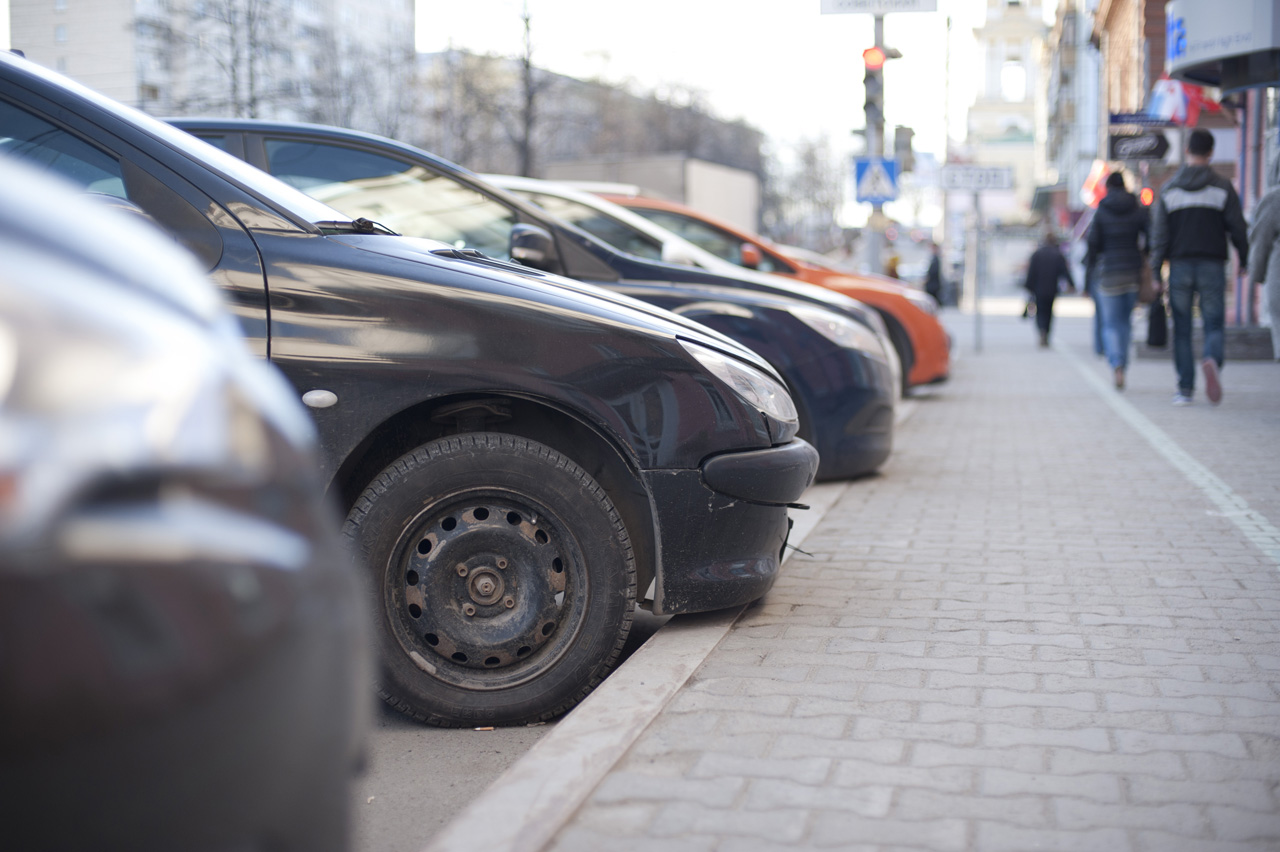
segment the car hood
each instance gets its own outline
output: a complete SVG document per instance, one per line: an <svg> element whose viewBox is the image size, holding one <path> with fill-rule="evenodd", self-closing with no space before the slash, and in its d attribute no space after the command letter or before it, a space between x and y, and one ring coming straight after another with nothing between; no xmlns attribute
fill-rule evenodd
<svg viewBox="0 0 1280 852"><path fill-rule="evenodd" d="M542 301L548 298L575 303L583 312L612 322L638 326L666 337L678 337L731 355L774 377L777 373L765 360L737 342L702 325L641 301L600 287L488 257L475 252L455 249L447 244L423 238L382 235L340 235L327 238L361 250L437 268L445 267L517 288L531 301Z"/></svg>

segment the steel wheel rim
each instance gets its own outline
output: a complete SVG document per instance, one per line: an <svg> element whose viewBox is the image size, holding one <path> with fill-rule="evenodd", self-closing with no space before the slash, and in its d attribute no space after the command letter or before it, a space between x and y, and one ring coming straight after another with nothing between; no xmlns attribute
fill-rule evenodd
<svg viewBox="0 0 1280 852"><path fill-rule="evenodd" d="M584 552L567 524L541 500L504 489L471 489L442 498L426 506L404 530L388 566L385 603L389 622L402 649L420 668L441 681L470 689L503 689L532 680L552 668L583 628L588 585Z"/></svg>

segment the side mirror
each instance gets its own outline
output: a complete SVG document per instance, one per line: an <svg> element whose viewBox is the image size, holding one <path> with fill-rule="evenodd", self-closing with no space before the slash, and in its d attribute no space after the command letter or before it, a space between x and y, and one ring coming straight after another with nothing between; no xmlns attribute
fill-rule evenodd
<svg viewBox="0 0 1280 852"><path fill-rule="evenodd" d="M763 255L759 247L751 243L743 243L740 249L741 261L741 265L749 269L758 269L763 260Z"/></svg>
<svg viewBox="0 0 1280 852"><path fill-rule="evenodd" d="M553 272L556 266L556 255L554 239L550 233L542 227L525 223L516 223L511 230L509 244L509 254L513 260L540 271Z"/></svg>

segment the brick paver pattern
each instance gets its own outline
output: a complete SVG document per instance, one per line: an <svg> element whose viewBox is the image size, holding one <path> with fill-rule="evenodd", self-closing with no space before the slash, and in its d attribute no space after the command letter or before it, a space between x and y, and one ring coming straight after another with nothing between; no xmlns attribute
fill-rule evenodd
<svg viewBox="0 0 1280 852"><path fill-rule="evenodd" d="M688 684L548 848L561 851L731 852L777 849L1171 852L1280 850L1280 566L1147 444L1082 377L1073 357L1106 372L1089 354L1035 349L1026 323L991 320L982 353L958 361L952 383L916 401L883 475L852 483L763 602L748 610ZM1216 424L1232 422L1232 367L1224 372L1228 398L1219 409L1170 407L1172 367L1164 362L1133 365L1127 397L1202 463L1213 466ZM1273 498L1280 475L1277 365L1237 366L1237 378L1253 380L1263 397L1235 398L1241 412L1270 406L1269 430L1247 464L1224 464L1231 487Z"/></svg>

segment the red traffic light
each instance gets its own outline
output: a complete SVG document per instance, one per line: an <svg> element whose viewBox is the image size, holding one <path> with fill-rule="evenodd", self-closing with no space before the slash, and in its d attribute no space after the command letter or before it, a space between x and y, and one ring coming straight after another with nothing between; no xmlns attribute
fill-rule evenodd
<svg viewBox="0 0 1280 852"><path fill-rule="evenodd" d="M1149 206L1154 202L1154 192L1152 188L1148 187L1143 187L1140 192L1140 200L1142 205Z"/></svg>
<svg viewBox="0 0 1280 852"><path fill-rule="evenodd" d="M867 70L880 70L883 66L887 58L885 50L877 46L873 46L863 51L862 55Z"/></svg>

